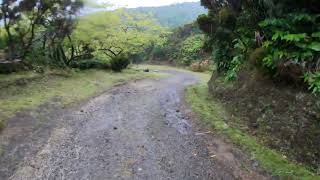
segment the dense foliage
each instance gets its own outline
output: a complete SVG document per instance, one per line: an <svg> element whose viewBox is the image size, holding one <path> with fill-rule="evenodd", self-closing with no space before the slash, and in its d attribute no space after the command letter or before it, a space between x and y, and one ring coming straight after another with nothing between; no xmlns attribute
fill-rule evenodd
<svg viewBox="0 0 320 180"><path fill-rule="evenodd" d="M82 7L82 1L78 0L56 1L30 0L3 0L1 3L0 19L4 25L1 28L1 45L3 50L2 58L11 60L18 59L24 63L34 57L32 56L44 56L54 58L60 58L64 60L65 53L63 52L61 47L64 40L70 37L72 30L74 27L74 18L79 9ZM36 52L33 51L37 48Z"/></svg>
<svg viewBox="0 0 320 180"><path fill-rule="evenodd" d="M93 49L93 54L97 59L101 59L103 61L108 61L112 59L119 59L116 57L124 55L127 56L132 60L141 61L146 59L148 54L148 48L159 45L160 46L166 39L162 36L166 33L166 29L162 28L152 17L146 14L128 12L124 9L119 9L119 10L107 12L100 12L88 15L80 18L76 29L73 34L74 44L88 44L90 48L88 49ZM143 54L143 56L139 55Z"/></svg>
<svg viewBox="0 0 320 180"><path fill-rule="evenodd" d="M126 56L130 57L145 51L148 47L161 43L163 40L162 34L166 31L156 21L153 17L147 14L135 13L130 12L120 9L115 11L94 13L88 15L77 17L84 3L93 6L91 1L74 0L69 1L18 0L20 1L2 1L1 6L0 21L4 24L0 28L0 73L7 73L22 70L33 69L42 72L41 68L48 66L59 68L71 67L83 69L94 68L111 68L110 59L122 59L117 56Z"/></svg>
<svg viewBox="0 0 320 180"><path fill-rule="evenodd" d="M278 142L270 142L272 147L280 147L279 151L289 151L296 155L298 161L306 164L315 171L319 171L319 119L317 115L309 116L315 107L315 115L319 112L319 106L309 107L311 100L303 104L299 104L300 94L294 94L289 102L289 96L274 100L276 90L270 88L265 90L263 84L266 78L270 78L275 82L282 82L299 87L308 87L313 93L320 93L320 2L315 0L259 0L255 1L215 0L202 0L202 5L209 9L208 14L199 16L197 21L202 31L206 33L211 39L205 44L211 46L213 59L219 72L214 74L213 79L218 75L222 76L227 80L238 80L233 84L236 88L229 91L218 92L217 84L209 84L212 93L216 93L218 97L223 97L233 104L239 103L246 110L240 111L237 106L234 110L246 114L245 118L256 110L257 114L249 118L248 126L255 132L263 128L263 123L269 125L268 129L264 130L269 136L277 138L283 145L274 146ZM269 104L289 104L284 106L279 106L278 115L274 110L270 116L266 116L259 106L267 106L266 95L270 98ZM295 117L292 108L297 106L304 111ZM278 122L285 125L278 130L276 125ZM281 119L280 112L285 112L289 114ZM243 104L256 104L251 107L247 107ZM278 96L285 96L283 90ZM252 86L256 83L260 86ZM303 143L298 139L304 139ZM301 117L309 117L305 119Z"/></svg>
<svg viewBox="0 0 320 180"><path fill-rule="evenodd" d="M156 46L153 51L153 55L152 60L163 60L167 61L168 60L173 63L179 65L190 66L193 62L202 61L204 54L205 54L203 50L204 44L206 37L201 31L196 23L191 23L178 28L175 28L172 33L167 36L165 43L161 46Z"/></svg>
<svg viewBox="0 0 320 180"><path fill-rule="evenodd" d="M271 0L244 1L224 0L201 0L202 5L209 9L209 14L198 16L198 22L202 30L211 37L211 44L213 47L213 57L217 65L218 71L229 79L235 79L238 71L244 64L248 65L247 60L259 67L274 77L292 83L298 84L305 81L313 92L320 92L319 82L320 60L319 54L320 50L319 21L320 3L315 0L309 0L305 1L299 0L292 1L284 0L279 1Z"/></svg>
<svg viewBox="0 0 320 180"><path fill-rule="evenodd" d="M127 68L127 67L130 63L129 58L123 55L119 56L118 56L114 58L112 58L110 64L111 62L111 69L116 72L120 72L124 69Z"/></svg>

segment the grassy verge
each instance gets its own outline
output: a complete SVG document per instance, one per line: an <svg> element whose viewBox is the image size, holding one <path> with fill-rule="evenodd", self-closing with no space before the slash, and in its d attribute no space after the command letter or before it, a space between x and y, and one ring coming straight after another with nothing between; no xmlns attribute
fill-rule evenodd
<svg viewBox="0 0 320 180"><path fill-rule="evenodd" d="M242 149L251 154L252 157L260 162L261 167L268 171L273 175L281 178L282 179L304 179L309 180L320 179L320 177L317 177L312 173L305 167L291 162L279 153L259 144L255 138L244 133L237 129L230 127L223 119L227 114L222 106L209 96L207 85L202 84L188 88L187 93L187 102L191 104L192 108L202 119L216 130L228 136L235 144L239 145Z"/></svg>
<svg viewBox="0 0 320 180"><path fill-rule="evenodd" d="M45 103L56 97L61 101L63 107L86 99L96 94L100 93L113 86L122 83L132 80L147 78L158 77L155 73L144 73L135 69L124 70L122 73L116 73L99 70L93 70L78 72L59 74L61 75L46 75L34 81L30 81L22 86L18 85L11 85L8 87L1 89L0 94L0 130L4 128L5 121L16 113L23 110L36 108L40 105ZM15 81L21 77L37 76L29 73L25 76L22 74L15 74L3 76L0 77L0 81L6 82Z"/></svg>

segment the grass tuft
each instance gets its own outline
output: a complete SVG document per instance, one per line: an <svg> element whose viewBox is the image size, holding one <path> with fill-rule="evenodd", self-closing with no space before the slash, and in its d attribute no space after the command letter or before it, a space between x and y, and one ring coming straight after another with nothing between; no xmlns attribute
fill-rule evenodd
<svg viewBox="0 0 320 180"><path fill-rule="evenodd" d="M0 120L0 132L5 128L5 124L3 120Z"/></svg>

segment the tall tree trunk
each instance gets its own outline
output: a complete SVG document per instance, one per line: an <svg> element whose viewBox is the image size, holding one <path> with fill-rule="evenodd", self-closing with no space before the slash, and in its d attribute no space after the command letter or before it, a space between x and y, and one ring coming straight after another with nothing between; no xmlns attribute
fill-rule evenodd
<svg viewBox="0 0 320 180"><path fill-rule="evenodd" d="M15 48L14 46L13 37L10 30L10 22L7 21L10 21L5 14L4 16L4 24L5 30L7 34L8 38L7 41L8 49L8 53L9 57L8 55L9 60L13 60L15 58L13 57L14 55L13 53Z"/></svg>

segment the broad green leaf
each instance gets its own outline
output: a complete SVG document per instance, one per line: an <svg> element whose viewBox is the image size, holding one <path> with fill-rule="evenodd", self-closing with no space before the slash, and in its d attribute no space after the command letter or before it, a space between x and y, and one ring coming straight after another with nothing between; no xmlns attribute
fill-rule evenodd
<svg viewBox="0 0 320 180"><path fill-rule="evenodd" d="M313 50L316 51L320 51L320 42L314 42L312 43L308 46L308 47Z"/></svg>
<svg viewBox="0 0 320 180"><path fill-rule="evenodd" d="M281 31L276 31L272 37L272 40L276 41L274 40L279 40L283 38L281 37L283 37L285 33Z"/></svg>
<svg viewBox="0 0 320 180"><path fill-rule="evenodd" d="M315 38L320 38L320 32L316 32L311 35L311 36Z"/></svg>
<svg viewBox="0 0 320 180"><path fill-rule="evenodd" d="M306 49L308 46L308 44L299 42L295 43L296 46L302 49Z"/></svg>
<svg viewBox="0 0 320 180"><path fill-rule="evenodd" d="M303 33L299 34L290 34L284 35L280 38L283 40L287 41L291 41L298 42L305 39L307 36L307 34L306 33Z"/></svg>

